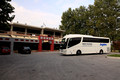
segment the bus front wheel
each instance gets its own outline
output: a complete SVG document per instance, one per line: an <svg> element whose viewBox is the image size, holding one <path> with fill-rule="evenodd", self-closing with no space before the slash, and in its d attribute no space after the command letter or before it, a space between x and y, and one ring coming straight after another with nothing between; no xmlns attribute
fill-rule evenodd
<svg viewBox="0 0 120 80"><path fill-rule="evenodd" d="M79 49L76 53L76 55L80 55L81 53L81 51Z"/></svg>

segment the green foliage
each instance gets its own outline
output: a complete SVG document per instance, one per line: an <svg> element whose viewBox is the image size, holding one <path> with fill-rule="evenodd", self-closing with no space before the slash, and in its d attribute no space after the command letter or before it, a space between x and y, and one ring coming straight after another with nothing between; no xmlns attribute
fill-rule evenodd
<svg viewBox="0 0 120 80"><path fill-rule="evenodd" d="M116 57L120 57L120 54L111 54L107 56Z"/></svg>
<svg viewBox="0 0 120 80"><path fill-rule="evenodd" d="M77 9L73 10L70 8L65 12L63 14L61 23L63 24L61 26L60 24L60 29L64 29L66 31L65 34L76 34L74 33L79 34L81 31L81 33L85 32L81 29L84 28L85 28L86 20L85 22L86 15L85 17L86 13L85 15L86 9L84 6L80 6L80 8L75 8Z"/></svg>
<svg viewBox="0 0 120 80"><path fill-rule="evenodd" d="M14 11L14 7L10 5L12 4L8 3L12 0L0 0L0 27L5 28L7 28L9 26L9 22L11 22L14 18L16 16L12 15L10 14L14 12L13 9Z"/></svg>
<svg viewBox="0 0 120 80"><path fill-rule="evenodd" d="M117 22L117 17L119 17L120 15L120 11L119 13L120 6L117 5L117 0L95 0L94 5L89 5L88 8L83 7L85 6L80 6L79 8L73 9L69 8L66 12L64 12L62 16L62 20L61 22L62 24L60 25L60 29L64 29L66 31L65 34L87 34L96 36L100 36L109 37L113 40L115 40L119 38L119 34L117 33L120 33L120 31L118 29L120 28L120 24L119 26Z"/></svg>

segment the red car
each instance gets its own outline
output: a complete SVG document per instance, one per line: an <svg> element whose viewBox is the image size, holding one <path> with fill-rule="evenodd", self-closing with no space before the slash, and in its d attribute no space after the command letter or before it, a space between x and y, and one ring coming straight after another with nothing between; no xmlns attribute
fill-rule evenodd
<svg viewBox="0 0 120 80"><path fill-rule="evenodd" d="M10 54L10 48L8 47L0 47L0 53L3 54Z"/></svg>

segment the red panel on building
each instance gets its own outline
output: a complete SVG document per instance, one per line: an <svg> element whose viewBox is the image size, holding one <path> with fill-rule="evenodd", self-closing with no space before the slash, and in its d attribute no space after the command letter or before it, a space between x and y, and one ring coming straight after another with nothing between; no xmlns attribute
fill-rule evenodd
<svg viewBox="0 0 120 80"><path fill-rule="evenodd" d="M24 41L24 39L21 39L21 41Z"/></svg>
<svg viewBox="0 0 120 80"><path fill-rule="evenodd" d="M15 39L15 41L18 41L18 39Z"/></svg>
<svg viewBox="0 0 120 80"><path fill-rule="evenodd" d="M33 42L33 40L30 41Z"/></svg>
<svg viewBox="0 0 120 80"><path fill-rule="evenodd" d="M3 40L3 38L0 38L0 40Z"/></svg>
<svg viewBox="0 0 120 80"><path fill-rule="evenodd" d="M38 40L35 40L35 42L38 42Z"/></svg>
<svg viewBox="0 0 120 80"><path fill-rule="evenodd" d="M5 40L9 40L9 38L5 38Z"/></svg>
<svg viewBox="0 0 120 80"><path fill-rule="evenodd" d="M28 42L30 40L25 40Z"/></svg>
<svg viewBox="0 0 120 80"><path fill-rule="evenodd" d="M40 51L41 53L42 49L42 41L44 40L52 42L51 43L50 47L50 51L54 51L54 38L52 37L41 36L37 37L39 38L38 51Z"/></svg>

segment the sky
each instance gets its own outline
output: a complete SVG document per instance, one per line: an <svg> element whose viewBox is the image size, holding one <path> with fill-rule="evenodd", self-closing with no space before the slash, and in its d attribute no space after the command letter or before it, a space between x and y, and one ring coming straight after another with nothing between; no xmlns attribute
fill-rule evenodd
<svg viewBox="0 0 120 80"><path fill-rule="evenodd" d="M17 21L22 24L26 24L39 27L43 26L46 27L53 28L57 28L58 30L60 23L61 25L61 19L62 13L68 10L68 8L73 8L71 9L79 8L81 6L86 6L86 7L91 4L94 4L94 0L12 0L11 3L11 4L15 9L14 11L16 12L12 13L16 16L15 17L13 21L13 22L17 22Z"/></svg>

